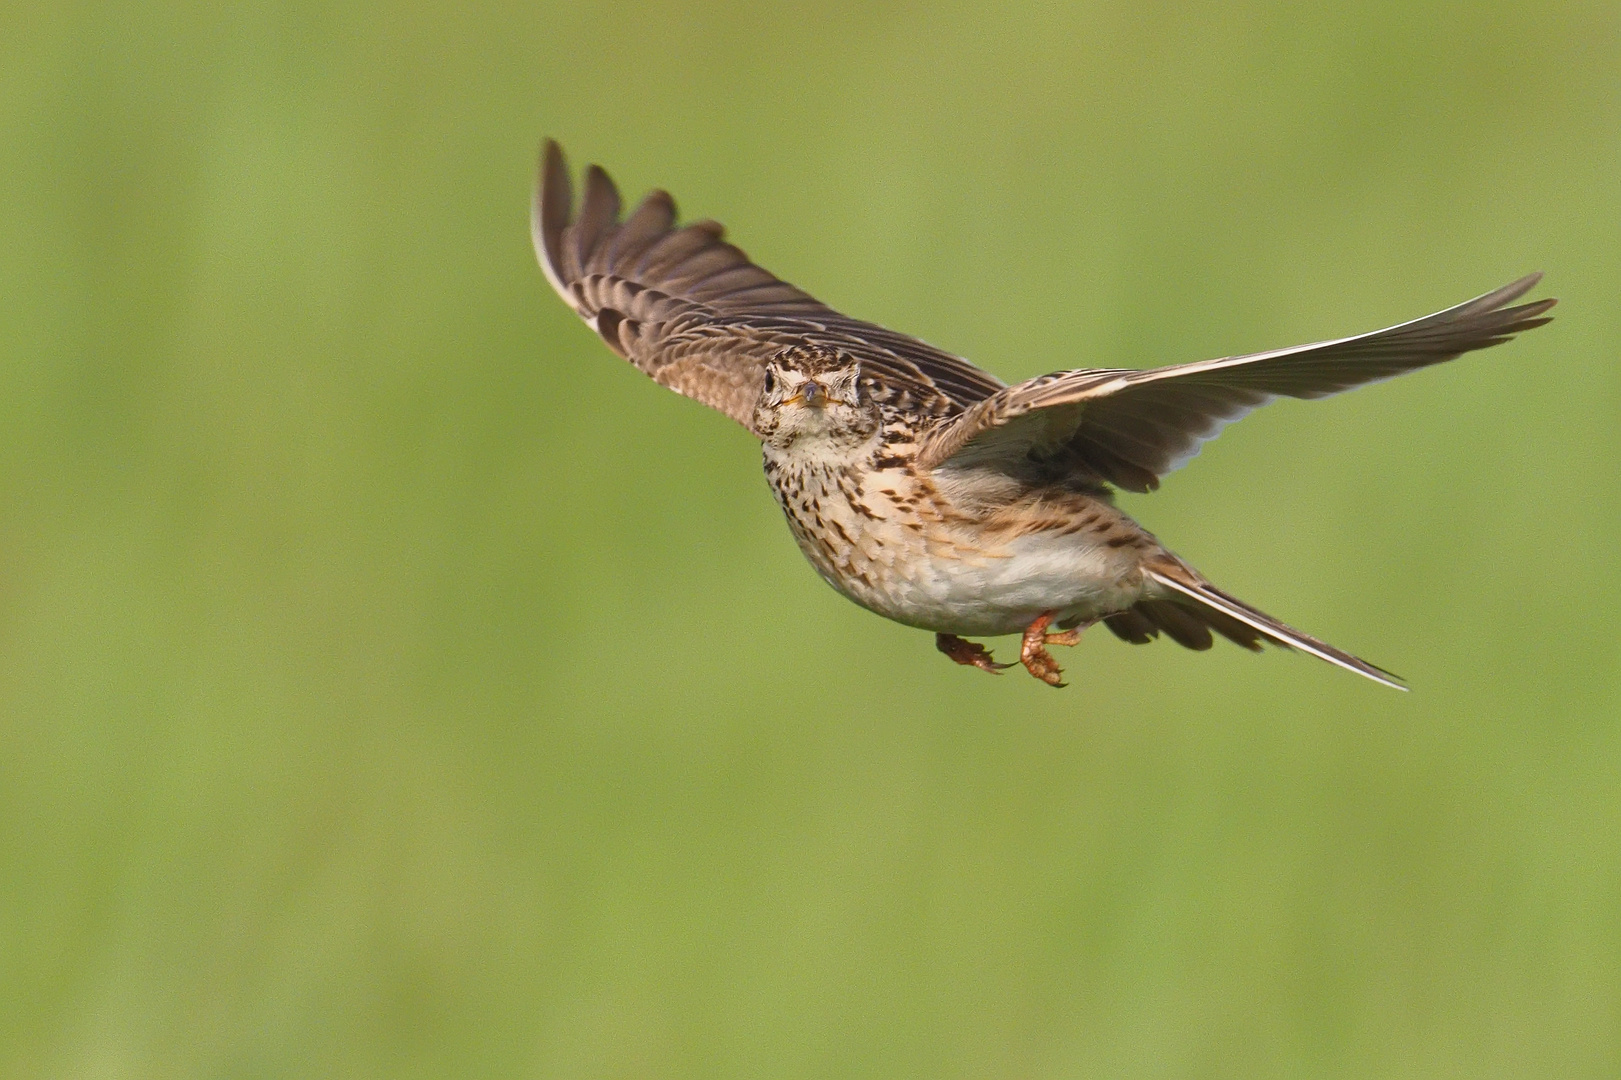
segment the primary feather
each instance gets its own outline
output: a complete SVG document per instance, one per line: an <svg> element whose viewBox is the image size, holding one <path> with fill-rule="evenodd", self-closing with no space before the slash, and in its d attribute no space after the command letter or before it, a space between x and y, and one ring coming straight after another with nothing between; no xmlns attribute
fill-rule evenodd
<svg viewBox="0 0 1621 1080"><path fill-rule="evenodd" d="M1514 334L1549 322L1541 316L1556 303L1551 299L1506 308L1542 277L1534 273L1475 299L1416 320L1358 336L1264 352L1146 370L1080 369L1042 376L998 391L932 431L921 453L922 465L981 464L1068 452L1076 464L1108 482L1133 491L1153 490L1162 476L1181 466L1226 425L1278 396L1319 399L1507 341Z"/></svg>
<svg viewBox="0 0 1621 1080"><path fill-rule="evenodd" d="M841 350L861 363L863 372L932 415L949 416L999 390L1005 384L966 361L906 335L842 315L752 263L742 251L724 240L724 227L710 220L677 227L675 204L667 192L653 191L621 225L619 193L604 171L592 165L586 172L584 196L576 218L569 174L560 147L549 139L542 149L541 174L532 212L532 236L544 273L555 290L611 348L661 384L719 410L749 428L763 382L765 361L790 345L810 344Z"/></svg>

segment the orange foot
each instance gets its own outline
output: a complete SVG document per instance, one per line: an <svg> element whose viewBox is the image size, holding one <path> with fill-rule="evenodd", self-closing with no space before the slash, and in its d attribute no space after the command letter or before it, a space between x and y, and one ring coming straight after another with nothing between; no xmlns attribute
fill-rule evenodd
<svg viewBox="0 0 1621 1080"><path fill-rule="evenodd" d="M1000 674L1002 669L1008 668L1015 665L994 662L991 654L983 645L965 640L954 635L941 633L936 635L936 643L939 650L960 665L972 666L993 674Z"/></svg>
<svg viewBox="0 0 1621 1080"><path fill-rule="evenodd" d="M1068 631L1048 633L1046 629L1051 623L1056 612L1046 612L1033 621L1022 636L1020 660L1032 676L1056 688L1066 686L1061 680L1062 669L1045 649L1046 645L1074 646L1078 644L1090 621Z"/></svg>

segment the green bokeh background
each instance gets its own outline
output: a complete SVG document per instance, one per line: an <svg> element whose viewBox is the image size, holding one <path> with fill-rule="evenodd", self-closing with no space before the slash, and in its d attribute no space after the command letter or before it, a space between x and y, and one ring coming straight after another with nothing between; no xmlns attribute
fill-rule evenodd
<svg viewBox="0 0 1621 1080"><path fill-rule="evenodd" d="M1621 7L1595 4L1168 5L319 5L47 4L0 15L0 1075L10 1077L1597 1077L1621 1074L1621 501ZM1281 402L1233 428L1133 512L1230 591L1411 679L1403 696L1296 655L1128 647L1100 633L1066 656L1070 690L951 667L923 635L839 599L801 561L766 490L749 436L616 361L548 291L528 249L527 192L541 135L609 168L629 194L667 185L690 217L716 216L760 263L832 304L963 353L1010 380L1066 366L1150 366L1357 332L1422 314L1542 268L1560 320L1512 345L1324 403Z"/></svg>

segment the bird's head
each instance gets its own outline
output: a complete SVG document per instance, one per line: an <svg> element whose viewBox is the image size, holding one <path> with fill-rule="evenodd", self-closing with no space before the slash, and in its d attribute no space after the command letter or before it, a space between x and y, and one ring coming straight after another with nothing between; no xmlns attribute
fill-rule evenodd
<svg viewBox="0 0 1621 1080"><path fill-rule="evenodd" d="M768 445L780 450L809 448L818 445L831 449L854 449L878 431L879 418L876 406L862 393L860 365L854 358L830 348L813 345L795 345L778 352L765 364L763 387L754 412L754 428Z"/></svg>

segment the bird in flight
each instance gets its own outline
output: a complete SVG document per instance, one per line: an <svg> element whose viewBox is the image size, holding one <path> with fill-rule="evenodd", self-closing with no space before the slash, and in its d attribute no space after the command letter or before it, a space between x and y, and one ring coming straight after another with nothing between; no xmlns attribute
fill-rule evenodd
<svg viewBox="0 0 1621 1080"><path fill-rule="evenodd" d="M1186 648L1208 650L1216 634L1255 652L1267 644L1302 651L1385 685L1404 689L1391 673L1283 623L1216 587L1113 503L1112 489L1151 492L1226 424L1279 396L1316 399L1451 359L1544 324L1553 298L1509 307L1538 282L1537 273L1435 314L1370 333L1270 351L1145 370L1084 368L1055 372L1010 386L965 360L912 337L843 315L754 264L709 219L679 226L672 197L655 189L622 221L620 193L602 168L588 167L578 213L562 149L549 139L543 147L532 211L532 238L542 271L559 296L617 353L657 382L728 415L761 440L768 482L806 559L833 588L874 613L936 634L937 648L955 662L994 673L1008 667L970 637L1020 634L1019 662L1039 681L1062 687L1061 669L1046 647L1073 644L1097 621L1126 642L1144 644L1163 634Z"/></svg>

